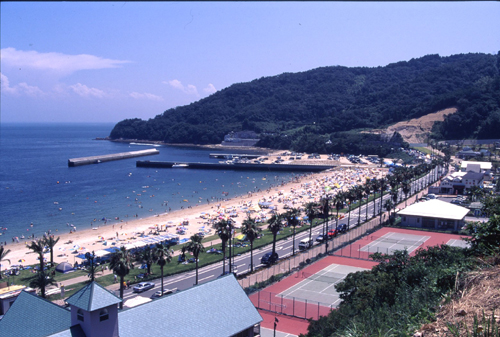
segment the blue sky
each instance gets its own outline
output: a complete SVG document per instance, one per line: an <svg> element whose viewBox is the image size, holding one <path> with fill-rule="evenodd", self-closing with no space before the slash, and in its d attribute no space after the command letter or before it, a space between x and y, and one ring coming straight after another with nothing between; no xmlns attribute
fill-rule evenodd
<svg viewBox="0 0 500 337"><path fill-rule="evenodd" d="M433 54L444 56L462 53L497 53L500 49L500 3L494 2L189 2L1 2L1 122L117 122L126 118L151 118L170 108L190 104L233 84L288 72L301 72L319 67L336 65L373 67Z"/></svg>

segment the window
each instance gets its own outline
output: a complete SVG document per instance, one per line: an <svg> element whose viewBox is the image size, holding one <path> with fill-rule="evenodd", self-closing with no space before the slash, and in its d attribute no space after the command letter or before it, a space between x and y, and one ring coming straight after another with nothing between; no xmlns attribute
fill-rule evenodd
<svg viewBox="0 0 500 337"><path fill-rule="evenodd" d="M77 314L77 318L78 320L83 322L84 320L84 316L83 311L82 309L78 309Z"/></svg>
<svg viewBox="0 0 500 337"><path fill-rule="evenodd" d="M102 309L100 312L100 321L104 321L109 319L109 313L107 309Z"/></svg>

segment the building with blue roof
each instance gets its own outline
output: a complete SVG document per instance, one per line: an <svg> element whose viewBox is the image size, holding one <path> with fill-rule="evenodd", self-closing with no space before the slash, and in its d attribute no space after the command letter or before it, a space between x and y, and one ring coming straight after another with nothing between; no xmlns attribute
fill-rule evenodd
<svg viewBox="0 0 500 337"><path fill-rule="evenodd" d="M122 300L95 282L89 284L67 299L68 307L63 308L42 298L25 292L21 293L10 309L0 322L0 336L39 337L124 337L147 336L193 336L225 336L252 337L260 335L260 324L262 318L233 275L231 274L174 294L168 295L136 307L120 311L117 306Z"/></svg>

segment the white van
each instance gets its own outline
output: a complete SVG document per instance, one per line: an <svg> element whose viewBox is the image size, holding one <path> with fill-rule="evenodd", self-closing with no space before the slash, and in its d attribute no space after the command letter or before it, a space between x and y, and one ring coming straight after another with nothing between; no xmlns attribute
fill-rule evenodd
<svg viewBox="0 0 500 337"><path fill-rule="evenodd" d="M300 250L304 250L309 248L312 247L313 242L312 239L306 238L307 239L303 239L300 241L298 246Z"/></svg>

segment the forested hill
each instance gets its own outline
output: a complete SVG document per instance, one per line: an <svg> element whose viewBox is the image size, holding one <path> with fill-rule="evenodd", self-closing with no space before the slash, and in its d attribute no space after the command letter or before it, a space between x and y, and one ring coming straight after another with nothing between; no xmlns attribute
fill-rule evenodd
<svg viewBox="0 0 500 337"><path fill-rule="evenodd" d="M439 138L497 138L500 127L500 51L497 55L485 54L463 54L446 57L431 55L374 68L360 67L351 68L339 66L323 67L299 73L287 73L232 85L190 105L170 109L150 120L130 119L119 122L110 133L111 138L156 140L171 143L188 143L201 144L220 143L224 135L231 131L252 130L262 135L260 145L278 148L293 148L306 151L298 142L308 141L308 147L345 137L345 131L366 128L380 128L399 121L417 117L449 107L457 107L459 111L434 128L434 135Z"/></svg>

